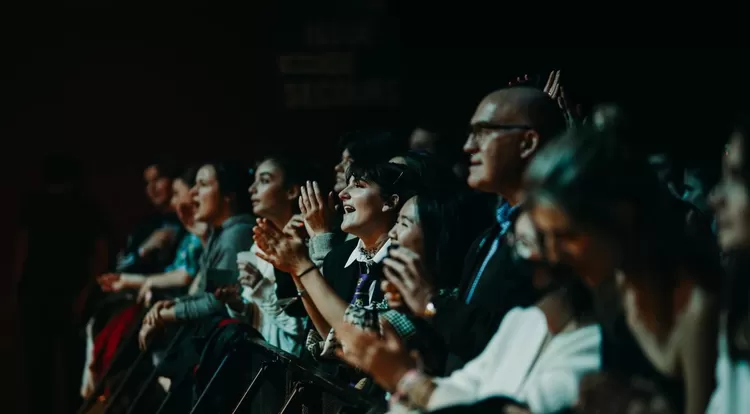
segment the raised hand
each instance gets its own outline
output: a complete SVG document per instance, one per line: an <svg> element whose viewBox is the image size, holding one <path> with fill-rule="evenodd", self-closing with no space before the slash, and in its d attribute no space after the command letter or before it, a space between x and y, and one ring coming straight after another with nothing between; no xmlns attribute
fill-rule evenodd
<svg viewBox="0 0 750 414"><path fill-rule="evenodd" d="M560 80L561 70L552 70L549 75L546 83L543 89L549 96L557 101L560 95L561 87Z"/></svg>
<svg viewBox="0 0 750 414"><path fill-rule="evenodd" d="M279 270L290 273L294 275L302 271L312 263L309 258L308 250L299 234L295 231L289 231L285 233L280 230L272 223L265 219L258 219L257 224L252 231L254 232L253 239L261 251L255 253L260 258L270 263Z"/></svg>
<svg viewBox="0 0 750 414"><path fill-rule="evenodd" d="M289 231L296 231L303 238L307 233L305 226L304 216L301 214L296 214L288 221L282 230L285 233Z"/></svg>
<svg viewBox="0 0 750 414"><path fill-rule="evenodd" d="M343 324L336 329L335 333L338 341L342 344L342 348L336 350L338 356L349 364L370 374L377 383L387 390L394 391L402 377L411 369L417 367L418 363L416 356L409 353L391 325L386 322L382 322L382 338L375 332L363 330L350 324Z"/></svg>
<svg viewBox="0 0 750 414"><path fill-rule="evenodd" d="M105 292L119 292L127 287L125 281L120 274L114 273L109 273L101 276L96 279L101 288Z"/></svg>
<svg viewBox="0 0 750 414"><path fill-rule="evenodd" d="M434 289L432 285L419 255L410 250L403 247L390 249L388 257L384 259L384 275L389 283L384 290L394 299L396 305L396 299L411 310L415 315L422 316L434 294ZM395 295L394 288L398 292L398 296Z"/></svg>
<svg viewBox="0 0 750 414"><path fill-rule="evenodd" d="M322 233L331 232L334 226L335 214L335 198L333 192L329 192L327 199L324 198L317 182L313 182L307 181L306 185L301 187L301 195L299 199L299 204L300 210L304 218L306 226L310 232L310 236L314 236Z"/></svg>

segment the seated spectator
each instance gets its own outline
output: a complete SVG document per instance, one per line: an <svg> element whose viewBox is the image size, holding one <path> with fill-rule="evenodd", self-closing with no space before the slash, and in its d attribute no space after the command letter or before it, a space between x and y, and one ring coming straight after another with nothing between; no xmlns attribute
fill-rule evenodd
<svg viewBox="0 0 750 414"><path fill-rule="evenodd" d="M194 219L208 224L209 228L208 240L199 261L199 273L191 285L191 295L172 300L157 302L146 315L140 335L140 342L143 347L166 323L193 320L220 313L224 310L224 305L215 297L213 291L220 286L213 286L211 275L212 270L227 271L238 275L237 256L239 252L249 250L252 244L252 227L254 220L250 214L251 204L246 191L249 187L250 175L247 169L225 163L209 163L199 168L196 178L196 184L191 191L196 208Z"/></svg>
<svg viewBox="0 0 750 414"><path fill-rule="evenodd" d="M345 360L371 374L376 381L386 389L395 392L391 400L392 412L399 412L411 409L430 411L457 405L470 405L495 396L508 397L526 406L533 413L553 413L573 405L578 395L578 383L585 374L598 370L601 338L593 317L593 303L590 292L575 276L564 268L556 266L542 266L539 240L528 215L522 214L515 223L514 240L514 258L532 267L531 282L538 291L545 292L541 300L533 307L512 309L504 318L499 329L483 352L464 367L446 378L431 378L420 369L418 360L409 354L388 324L384 324L382 340L375 334L358 330L351 326L340 327L340 337L344 347L339 353Z"/></svg>
<svg viewBox="0 0 750 414"><path fill-rule="evenodd" d="M110 273L99 278L99 282L105 292L116 292L126 289L139 289L138 302L150 297L152 289L163 289L180 288L189 285L198 272L198 262L203 250L207 235L207 226L205 222L195 221L195 209L190 191L195 184L196 169L188 169L179 177L172 181L172 197L171 204L183 227L173 262L165 268L163 273L149 275L126 273Z"/></svg>
<svg viewBox="0 0 750 414"><path fill-rule="evenodd" d="M342 231L356 235L358 239L347 242L331 251L326 258L320 271L309 257L302 240L298 235L290 239L282 236L280 230L267 220L262 220L255 230L255 239L260 249L259 256L281 270L292 274L308 314L318 335L313 335L309 342L316 344L326 337L330 337L329 346L323 349L324 356L333 356L333 329L342 322L349 303L371 309L387 310L387 305L379 286L381 271L379 264L386 255L390 241L387 234L394 224L401 205L413 195L416 180L409 170L397 164L385 163L362 167L355 163L348 170L349 184L339 195L344 204L344 219L341 226Z"/></svg>
<svg viewBox="0 0 750 414"><path fill-rule="evenodd" d="M716 292L719 278L718 257L688 236L683 216L675 208L675 198L669 194L645 159L634 154L623 142L626 136L582 128L570 131L546 146L534 160L527 171L525 188L531 215L537 228L546 241L546 256L551 260L568 264L595 290L605 282L615 280L619 286L627 327L658 374L647 379L659 384L676 381L682 388L666 396L676 411L691 414L704 413L713 387L712 370L716 353L713 337L718 320ZM619 361L622 375L642 375L633 371L641 365L616 355L612 361ZM619 337L604 342L605 354L609 345L621 343Z"/></svg>
<svg viewBox="0 0 750 414"><path fill-rule="evenodd" d="M310 256L315 263L320 265L326 256L334 247L354 238L351 234L342 233L340 227L343 210L338 195L347 186L346 173L352 162L356 161L360 164L371 164L385 162L405 151L405 142L389 132L372 130L370 131L358 131L345 135L341 140L341 161L333 168L336 173L334 188L327 196L323 195L320 202L315 198L310 199L310 205L300 205L302 217L310 237L309 246ZM289 223L300 225L301 221L297 220ZM313 188L318 184L314 183Z"/></svg>
<svg viewBox="0 0 750 414"><path fill-rule="evenodd" d="M712 193L710 202L716 213L718 228L718 238L723 252L727 257L727 281L724 307L721 321L719 341L719 356L716 368L717 387L714 392L707 414L725 414L747 412L750 408L750 314L750 279L748 275L750 264L748 252L750 248L750 206L748 202L750 198L750 119L746 116L739 119L734 127L735 131L730 138L723 161L723 173L720 183Z"/></svg>
<svg viewBox="0 0 750 414"><path fill-rule="evenodd" d="M180 226L179 220L171 206L172 192L172 181L180 176L181 170L174 162L161 162L151 164L144 169L145 188L149 201L154 208L153 212L139 221L128 237L124 250L120 252L117 268L117 272L129 272L143 274L148 274L160 272L172 261L177 239L177 233Z"/></svg>
<svg viewBox="0 0 750 414"><path fill-rule="evenodd" d="M229 315L250 323L263 337L269 344L296 355L301 353L304 342L304 312L286 312L295 310L281 301L291 303L297 300L297 292L290 275L275 269L273 265L256 256L256 252L262 252L255 243L249 251L239 253L237 259L240 270L241 291L235 287L221 288L216 294L228 307ZM281 229L299 210L300 189L305 186L305 181L315 179L314 173L303 161L287 157L273 156L267 158L259 164L255 171L255 181L249 190L254 214L268 220Z"/></svg>

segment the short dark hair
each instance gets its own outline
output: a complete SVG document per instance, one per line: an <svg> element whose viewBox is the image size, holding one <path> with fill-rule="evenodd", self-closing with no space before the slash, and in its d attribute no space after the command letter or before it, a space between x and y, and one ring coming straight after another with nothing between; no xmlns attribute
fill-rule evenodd
<svg viewBox="0 0 750 414"><path fill-rule="evenodd" d="M191 166L184 169L180 175L176 179L183 181L190 189L195 185L196 181L197 172L198 168L194 166Z"/></svg>
<svg viewBox="0 0 750 414"><path fill-rule="evenodd" d="M413 170L406 166L389 162L385 162L372 164L368 163L359 163L355 160L350 166L346 173L347 182L352 178L376 184L380 187L381 196L385 199L397 194L399 198L398 208L410 198L418 193L420 186L419 179Z"/></svg>

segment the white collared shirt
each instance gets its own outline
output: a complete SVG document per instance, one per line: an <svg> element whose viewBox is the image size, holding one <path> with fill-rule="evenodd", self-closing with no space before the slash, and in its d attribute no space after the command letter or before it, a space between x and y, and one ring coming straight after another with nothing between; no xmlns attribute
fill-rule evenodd
<svg viewBox="0 0 750 414"><path fill-rule="evenodd" d="M388 249L391 244L390 237L378 251L373 257L372 259L368 259L362 251L363 246L364 247L363 243L361 239L359 240L357 245L351 254L344 267L347 268L351 265L356 261L364 263L368 262L379 263L386 257L388 253Z"/></svg>

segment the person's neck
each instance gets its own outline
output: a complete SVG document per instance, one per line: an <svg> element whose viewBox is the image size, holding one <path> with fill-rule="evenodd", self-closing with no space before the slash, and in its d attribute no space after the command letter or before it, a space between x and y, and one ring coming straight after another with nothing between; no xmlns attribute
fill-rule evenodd
<svg viewBox="0 0 750 414"><path fill-rule="evenodd" d="M541 309L545 315L550 333L554 335L573 329L577 329L583 326L593 323L592 315L586 314L577 314L575 307L571 300L572 299L565 289L559 289L546 295L537 303L537 307Z"/></svg>
<svg viewBox="0 0 750 414"><path fill-rule="evenodd" d="M218 228L222 226L227 220L233 216L232 212L227 209L227 210L222 211L213 221L212 219L211 226L214 228Z"/></svg>
<svg viewBox="0 0 750 414"><path fill-rule="evenodd" d="M362 242L364 249L369 250L373 250L378 249L385 243L388 238L387 231L382 233L368 237L359 237Z"/></svg>
<svg viewBox="0 0 750 414"><path fill-rule="evenodd" d="M512 206L515 206L519 204L522 198L520 190L514 190L510 191L505 191L501 193L497 193L503 200L508 203Z"/></svg>

